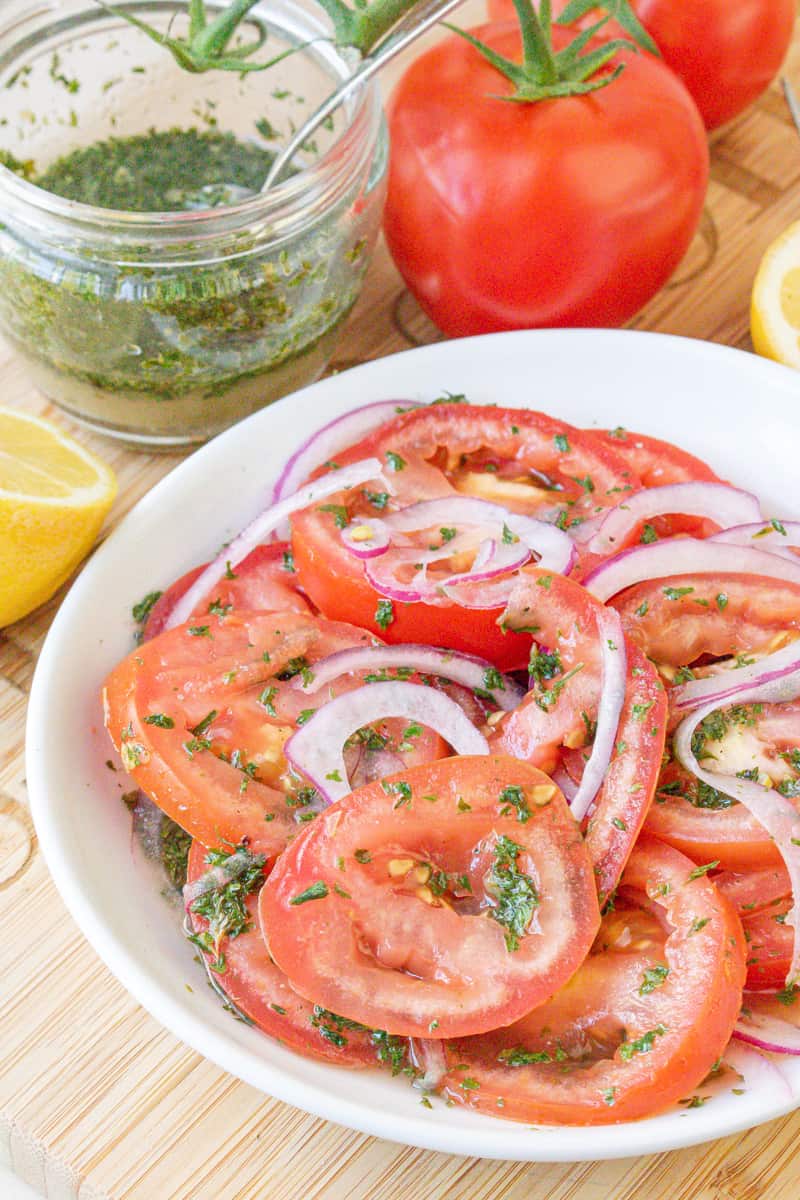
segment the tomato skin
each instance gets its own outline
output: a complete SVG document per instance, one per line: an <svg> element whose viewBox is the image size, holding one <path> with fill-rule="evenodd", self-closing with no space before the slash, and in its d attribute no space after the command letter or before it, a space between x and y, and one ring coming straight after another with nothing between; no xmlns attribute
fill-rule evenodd
<svg viewBox="0 0 800 1200"><path fill-rule="evenodd" d="M695 102L707 129L711 130L733 118L749 106L768 86L777 74L790 44L796 12L795 0L681 0L632 0L632 7L657 44L665 62L682 80ZM512 0L489 0L488 10L491 21L510 20L515 14ZM613 21L605 28L606 36L627 36ZM566 6L567 0L554 0L553 12L556 17ZM600 14L590 13L578 24L583 27Z"/></svg>
<svg viewBox="0 0 800 1200"><path fill-rule="evenodd" d="M601 684L600 646L597 619L604 607L574 580L526 568L521 574L531 585L524 621L536 627L535 642L559 653L564 674L579 667L555 705L543 710L533 689L517 708L499 721L489 739L491 748L551 771L556 767L564 746L582 746L587 722L596 718ZM658 781L667 724L667 703L665 689L655 670L636 645L626 639L627 664L626 693L615 740L615 750L586 829L586 844L592 860L601 905L611 896L642 826Z"/></svg>
<svg viewBox="0 0 800 1200"><path fill-rule="evenodd" d="M594 515L598 507L613 506L622 488L639 488L639 480L612 447L598 445L594 438L561 421L531 410L457 404L436 404L400 415L335 458L340 467L374 455L386 463L388 453L400 454L405 465L399 471L386 471L395 492L390 506L402 508L422 500L458 495L458 474L439 462L443 456L457 461L488 448L501 461L513 464L520 475L544 476L556 486L550 488L531 486L529 507L517 502L514 508L534 516L540 509L563 505L570 519ZM392 620L385 628L375 621L380 596L365 577L363 564L345 548L331 512L313 506L291 517L292 543L298 582L321 612L330 619L353 622L392 643L421 642L480 655L505 671L526 665L531 638L499 629L497 622L503 609L469 609L442 598L428 604L392 602ZM349 499L343 493L329 498L338 505ZM580 479L590 479L592 491L581 486ZM362 489L351 494L363 505Z"/></svg>
<svg viewBox="0 0 800 1200"><path fill-rule="evenodd" d="M448 1037L509 1023L552 994L577 968L590 947L600 921L591 866L580 834L559 790L537 769L501 756L446 758L356 790L317 818L283 854L260 894L259 912L271 956L299 992L359 1023L405 1036ZM515 946L508 945L502 925L488 917L495 846L504 837L516 844L518 869L536 882L535 920L529 919ZM439 902L412 872L419 867L447 874L447 903ZM519 789L526 812L508 803L507 788Z"/></svg>
<svg viewBox="0 0 800 1200"><path fill-rule="evenodd" d="M315 1017L315 1006L294 992L285 975L271 962L259 928L257 894L247 896L246 906L253 925L235 938L225 937L219 946L226 962L224 970L215 974L215 980L231 1000L259 1029L301 1054L351 1068L362 1068L377 1065L376 1050L367 1031L346 1029L338 1030L335 1021L327 1020L328 1036L319 1028L327 1023ZM206 861L207 849L195 840L191 846L187 867L187 883L200 878L208 868ZM189 916L196 934L208 929L208 921L189 909ZM205 953L208 962L214 957Z"/></svg>
<svg viewBox="0 0 800 1200"><path fill-rule="evenodd" d="M766 89L779 70L790 43L796 14L795 0L685 0L634 0L633 6L658 45L666 63L680 76L691 94L708 129L713 129L730 120L747 107Z"/></svg>
<svg viewBox="0 0 800 1200"><path fill-rule="evenodd" d="M586 430L594 439L624 459L646 488L693 481L712 482L723 482L707 463L670 442L624 429L609 430Z"/></svg>
<svg viewBox="0 0 800 1200"><path fill-rule="evenodd" d="M286 570L284 557L290 548L288 543L277 542L256 547L235 569L234 578L220 580L209 595L197 607L193 616L200 616L207 612L209 603L216 601L223 607L230 606L247 610L309 612L311 607L296 585L296 574ZM203 565L190 570L168 587L153 607L143 630L143 638L149 639L162 632L167 619L174 606L204 569Z"/></svg>
<svg viewBox="0 0 800 1200"><path fill-rule="evenodd" d="M620 614L627 635L655 662L676 668L690 665L703 655L725 657L744 652L761 652L769 650L774 637L789 630L800 631L800 585L755 575L709 575L683 575L641 583L622 592L609 602ZM663 590L668 586L676 590L692 588L685 594L671 600Z"/></svg>
<svg viewBox="0 0 800 1200"><path fill-rule="evenodd" d="M205 845L246 840L250 848L273 859L302 826L286 794L289 785L281 772L282 746L310 699L278 677L293 659L306 658L309 663L342 649L373 644L369 633L349 625L325 621L308 613L239 612L206 616L204 626L179 625L142 644L115 668L105 682L103 698L106 726L129 774L159 808ZM400 753L400 760L410 764L442 756L446 746L434 731L425 729ZM349 674L330 686L337 692L358 685L359 677ZM368 776L370 764L356 754L355 770ZM380 725L404 729L405 722L391 718ZM267 708L261 697L265 684L270 690Z"/></svg>
<svg viewBox="0 0 800 1200"><path fill-rule="evenodd" d="M702 123L687 91L668 68L648 54L620 53L626 68L614 83L588 96L526 103L503 103L513 86L460 37L452 36L415 60L397 86L388 109L392 150L384 228L389 249L410 290L433 321L450 337L508 329L559 326L618 326L633 316L666 282L684 255L699 221L708 178L708 152ZM519 59L519 30L509 24L485 26L472 31L498 53ZM553 30L556 50L570 40L564 31Z"/></svg>
<svg viewBox="0 0 800 1200"><path fill-rule="evenodd" d="M623 889L645 896L669 932L658 959L670 968L666 979L648 993L642 994L643 968L653 965L653 950L634 960L633 970L616 961L596 963L605 952L594 953L560 993L517 1023L503 1030L446 1044L448 1069L443 1088L450 1099L496 1116L498 1098L503 1100L501 1116L517 1121L578 1125L619 1123L656 1114L693 1092L722 1054L738 1017L745 975L746 948L739 920L731 905L705 876L689 879L694 864L678 852L644 837L636 846L623 877ZM611 1015L617 1028L610 1028L607 1055L588 1063L555 1057L559 1045L591 1043L592 1024ZM498 1060L498 1053L517 1047L550 1054L554 1061L512 1067ZM660 1026L664 1032L653 1038L650 1050L624 1058L614 1046ZM466 1074L478 1085L466 1091L461 1085Z"/></svg>

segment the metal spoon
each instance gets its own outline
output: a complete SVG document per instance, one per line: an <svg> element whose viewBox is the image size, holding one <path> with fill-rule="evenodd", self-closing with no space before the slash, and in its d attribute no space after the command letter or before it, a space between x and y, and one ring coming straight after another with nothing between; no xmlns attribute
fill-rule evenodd
<svg viewBox="0 0 800 1200"><path fill-rule="evenodd" d="M265 192L275 184L288 166L296 153L318 128L352 92L364 84L379 70L410 44L458 6L464 0L421 0L397 22L392 29L360 63L352 75L340 84L300 128L274 159L261 190Z"/></svg>

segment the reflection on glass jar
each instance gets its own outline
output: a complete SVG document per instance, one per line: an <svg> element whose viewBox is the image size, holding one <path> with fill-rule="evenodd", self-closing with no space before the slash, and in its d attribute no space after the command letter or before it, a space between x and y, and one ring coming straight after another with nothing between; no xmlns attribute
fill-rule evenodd
<svg viewBox="0 0 800 1200"><path fill-rule="evenodd" d="M256 7L240 33L244 41L266 30L265 58L291 46L302 47L277 66L242 77L228 72L186 73L166 52L125 21L81 2L33 12L0 31L0 327L28 363L32 377L44 393L73 416L100 431L152 449L200 442L256 409L318 377L331 355L340 327L356 300L378 231L383 201L387 146L376 87L366 87L305 149L293 175L262 197L257 191L276 149L351 69L347 55L332 47L320 22L289 0ZM185 20L181 5L158 1L126 7L162 30Z"/></svg>

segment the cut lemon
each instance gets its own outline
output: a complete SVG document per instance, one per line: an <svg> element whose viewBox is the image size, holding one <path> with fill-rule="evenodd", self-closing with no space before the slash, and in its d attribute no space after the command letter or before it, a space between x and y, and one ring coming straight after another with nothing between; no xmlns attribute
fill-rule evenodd
<svg viewBox="0 0 800 1200"><path fill-rule="evenodd" d="M113 470L51 423L23 412L0 407L0 628L20 619L51 597L89 552L116 495L117 485Z"/></svg>
<svg viewBox="0 0 800 1200"><path fill-rule="evenodd" d="M763 257L754 283L751 306L751 331L754 348L761 355L795 368L800 368L800 222L794 222L770 245Z"/></svg>

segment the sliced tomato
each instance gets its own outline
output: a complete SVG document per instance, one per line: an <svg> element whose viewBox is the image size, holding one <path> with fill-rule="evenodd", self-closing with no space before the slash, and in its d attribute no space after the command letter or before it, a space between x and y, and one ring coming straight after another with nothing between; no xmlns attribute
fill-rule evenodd
<svg viewBox="0 0 800 1200"><path fill-rule="evenodd" d="M625 460L632 473L638 477L644 487L648 488L677 483L698 481L709 482L722 482L709 465L702 460L670 442L619 427L612 430L587 430L597 441Z"/></svg>
<svg viewBox="0 0 800 1200"><path fill-rule="evenodd" d="M785 922L793 901L789 896L780 901L774 902L766 909L752 916L744 917L742 921L747 947L747 988L755 990L783 988L791 968L794 943L794 929Z"/></svg>
<svg viewBox="0 0 800 1200"><path fill-rule="evenodd" d="M792 890L790 878L783 862L779 866L744 872L723 871L713 876L716 886L732 903L741 917L745 919L773 905L791 894Z"/></svg>
<svg viewBox="0 0 800 1200"><path fill-rule="evenodd" d="M653 1115L690 1096L723 1054L739 1012L745 975L745 945L740 923L732 907L705 875L697 876L691 860L654 840L642 839L636 846L624 874L619 909L605 917L591 954L561 992L516 1023L481 1036L444 1043L448 1070L442 1087L451 1100L490 1114L525 1122L579 1125L615 1123Z"/></svg>
<svg viewBox="0 0 800 1200"><path fill-rule="evenodd" d="M744 653L773 651L780 644L776 639L800 633L800 585L761 576L710 574L678 576L646 582L627 589L609 603L620 612L626 632L655 663L673 668L688 668L704 657L722 658Z"/></svg>
<svg viewBox="0 0 800 1200"><path fill-rule="evenodd" d="M526 569L522 576L529 581L529 593L515 620L532 630L537 647L531 658L532 675L540 677L521 705L498 721L489 740L492 748L553 772L563 754L584 746L583 754L589 755L601 692L600 636L596 620L604 607L574 580ZM586 828L586 842L593 863L601 904L611 895L642 826L657 783L663 753L667 714L665 688L652 666L634 644L626 640L627 660L626 696L617 731L615 752Z"/></svg>
<svg viewBox="0 0 800 1200"><path fill-rule="evenodd" d="M196 608L193 616L202 617L208 613L211 604L218 610L278 611L311 612L311 605L298 588L289 543L276 543L258 546L225 578L220 581ZM203 564L189 571L167 588L153 606L143 630L144 639L153 638L162 631L169 615L177 602L185 593L207 564Z"/></svg>
<svg viewBox="0 0 800 1200"><path fill-rule="evenodd" d="M209 921L189 907L189 916L195 933L201 940L199 947L213 972L215 981L238 1010L263 1031L297 1052L344 1066L358 1068L388 1063L395 1070L401 1067L407 1056L407 1046L403 1040L358 1026L301 998L269 956L258 926L258 890L256 886L244 901L251 923L237 936L224 936L210 951L202 944L202 935L209 931ZM193 840L188 860L187 879L190 883L200 878L209 868L206 847Z"/></svg>
<svg viewBox="0 0 800 1200"><path fill-rule="evenodd" d="M315 793L289 772L282 752L285 741L316 703L293 686L293 679L319 659L340 650L375 643L370 634L351 626L297 613L240 612L207 615L201 625L180 625L143 644L118 665L106 681L104 696L107 728L126 768L146 794L176 822L205 845L243 842L271 857L279 853L301 825L314 814ZM346 765L357 778L367 779L384 770L386 749L391 750L393 766L429 761L446 753L446 746L435 732L423 727L411 740L402 738L407 721L391 718L372 731L367 742L356 740L346 753ZM361 675L348 674L337 679L325 696L361 685Z"/></svg>
<svg viewBox="0 0 800 1200"><path fill-rule="evenodd" d="M723 670L715 661L771 652L800 633L800 586L755 576L681 576L648 582L627 590L612 602L619 611L627 633L660 668L665 678L679 684L696 673ZM664 766L646 825L649 832L688 854L698 863L718 860L723 868L736 872L778 866L782 860L771 838L743 806L695 779L678 764L670 761ZM721 711L715 722L705 724L709 752L722 774L755 769L776 782L795 777L785 753L800 745L800 704L744 706L731 705ZM728 740L725 746L713 735L719 729ZM679 722L679 714L669 718L672 726Z"/></svg>
<svg viewBox="0 0 800 1200"><path fill-rule="evenodd" d="M330 808L300 835L279 861L260 895L260 918L271 956L300 993L362 1024L407 1036L449 1037L508 1023L543 1001L572 974L584 958L598 928L599 916L591 866L581 836L558 788L537 769L508 758L491 756L448 758L360 789Z"/></svg>
<svg viewBox="0 0 800 1200"><path fill-rule="evenodd" d="M416 641L479 654L505 670L520 666L527 660L529 639L502 631L496 623L502 609L467 609L442 596L425 603L386 603L366 578L363 563L346 549L337 526L360 515L380 516L423 500L468 494L532 515L546 513L551 520L561 511L563 524L578 523L601 508L615 504L623 491L640 486L624 462L590 436L562 422L528 410L438 404L402 414L336 458L339 466L374 455L384 463L394 494L360 489L334 496L324 505L308 509L292 517L292 543L300 584L327 618L353 621L391 642Z"/></svg>

